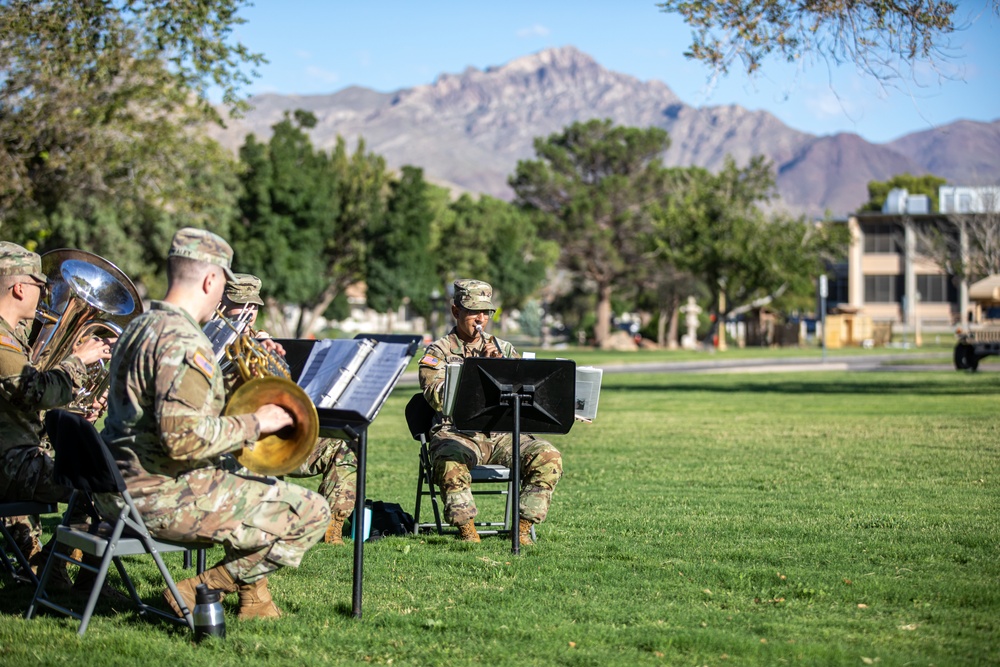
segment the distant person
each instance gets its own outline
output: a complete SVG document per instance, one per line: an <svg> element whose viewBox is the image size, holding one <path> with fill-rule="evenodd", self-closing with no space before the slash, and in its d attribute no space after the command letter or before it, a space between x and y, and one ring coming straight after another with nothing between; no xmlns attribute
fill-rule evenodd
<svg viewBox="0 0 1000 667"><path fill-rule="evenodd" d="M225 396L222 374L202 327L216 311L231 271L232 249L223 239L203 229L183 228L174 235L168 257L168 288L164 301L153 301L149 310L134 319L124 330L112 358L107 417L102 435L114 455L139 512L153 537L181 543L215 543L224 546L224 557L215 567L176 585L189 610L194 608L196 586L201 583L225 593L239 592L239 619L270 618L281 616L268 589L268 575L282 566L298 567L306 551L321 540L331 515L323 497L294 484L240 477L218 467L221 455L254 445L262 436L292 425L292 416L280 406L266 403L251 414L221 417ZM179 616L180 607L167 590L166 600Z"/></svg>
<svg viewBox="0 0 1000 667"><path fill-rule="evenodd" d="M462 279L455 281L452 313L457 323L449 334L429 345L419 363L419 380L422 392L431 407L438 412L438 424L434 429L428 448L435 482L442 491L445 520L458 528L460 541L480 542L474 521L477 509L471 490L471 469L477 465L494 464L512 467L512 434L456 431L449 418L441 415L446 364L472 357L520 357L511 344L484 332L495 311L492 287L483 281ZM531 545L531 526L545 520L554 489L563 474L561 453L546 441L524 433L520 434L521 482L518 530L521 544Z"/></svg>

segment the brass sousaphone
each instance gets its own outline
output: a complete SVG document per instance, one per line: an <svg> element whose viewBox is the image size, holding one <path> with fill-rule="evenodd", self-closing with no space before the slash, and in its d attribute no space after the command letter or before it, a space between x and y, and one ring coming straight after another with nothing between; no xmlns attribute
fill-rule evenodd
<svg viewBox="0 0 1000 667"><path fill-rule="evenodd" d="M254 339L252 330L241 321L235 325L220 313L204 327L224 372L236 373L238 387L229 400L224 411L227 416L248 414L267 404L278 404L293 415L293 426L267 436L256 442L252 448L245 448L236 454L236 459L244 467L257 474L280 476L294 471L302 465L314 450L319 432L319 421L315 406L304 390L292 381L287 363L278 355L270 352Z"/></svg>

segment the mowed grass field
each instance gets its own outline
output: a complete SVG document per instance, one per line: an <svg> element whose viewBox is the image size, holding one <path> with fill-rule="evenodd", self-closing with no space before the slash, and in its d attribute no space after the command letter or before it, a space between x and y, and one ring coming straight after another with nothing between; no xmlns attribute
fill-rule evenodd
<svg viewBox="0 0 1000 667"><path fill-rule="evenodd" d="M551 439L564 453L565 473L537 543L514 558L507 538L487 537L477 546L435 536L388 538L365 545L363 618L351 617L351 548L315 547L298 570L284 570L271 577L271 591L287 615L276 622L237 622L235 599L227 599L228 638L195 645L185 631L139 619L127 605L102 603L83 640L75 636L76 622L53 616L23 620L31 590L0 579L0 665L73 664L124 665L360 664L399 665L998 665L1000 657L1000 374L912 370L870 373L814 372L751 375L617 374L606 376L597 421ZM401 385L387 403L370 430L368 496L413 508L418 452L402 421L403 406L416 387ZM148 559L130 560L142 595L156 601L162 588ZM486 499L481 513L497 515L501 509ZM177 578L185 577L178 558L170 558Z"/></svg>

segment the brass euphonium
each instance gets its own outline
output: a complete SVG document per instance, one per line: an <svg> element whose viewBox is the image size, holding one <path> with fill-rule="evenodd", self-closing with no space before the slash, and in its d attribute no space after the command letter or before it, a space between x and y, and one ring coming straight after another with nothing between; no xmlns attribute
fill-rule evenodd
<svg viewBox="0 0 1000 667"><path fill-rule="evenodd" d="M227 416L253 413L262 406L271 403L279 405L293 415L293 425L288 429L263 437L250 449L244 449L236 455L237 461L250 471L265 475L282 475L292 472L308 459L315 446L319 432L319 422L316 408L304 390L292 381L288 365L281 356L267 350L254 338L255 333L249 326L250 317L242 315L233 323L220 312L204 328L212 343L216 356L224 372L232 374L236 377L236 389L230 398L224 411Z"/></svg>
<svg viewBox="0 0 1000 667"><path fill-rule="evenodd" d="M31 361L38 370L45 371L55 367L72 353L77 344L90 337L119 337L126 324L143 311L139 294L130 279L115 265L96 254L74 249L57 249L44 254L41 259L42 270L50 280L49 296L39 302L31 338ZM88 366L88 380L66 408L83 413L93 413L93 401L104 395L109 383L109 364L103 360Z"/></svg>

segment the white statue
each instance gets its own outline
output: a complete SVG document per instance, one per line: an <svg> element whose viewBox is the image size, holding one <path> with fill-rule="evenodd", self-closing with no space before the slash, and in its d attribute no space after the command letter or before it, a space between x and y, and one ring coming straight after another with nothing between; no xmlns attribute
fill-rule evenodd
<svg viewBox="0 0 1000 667"><path fill-rule="evenodd" d="M702 311L701 307L697 305L695 297L689 296L686 305L681 307L679 311L685 314L685 323L687 331L682 337L681 344L684 349L692 350L697 349L697 330L699 323L699 315Z"/></svg>

